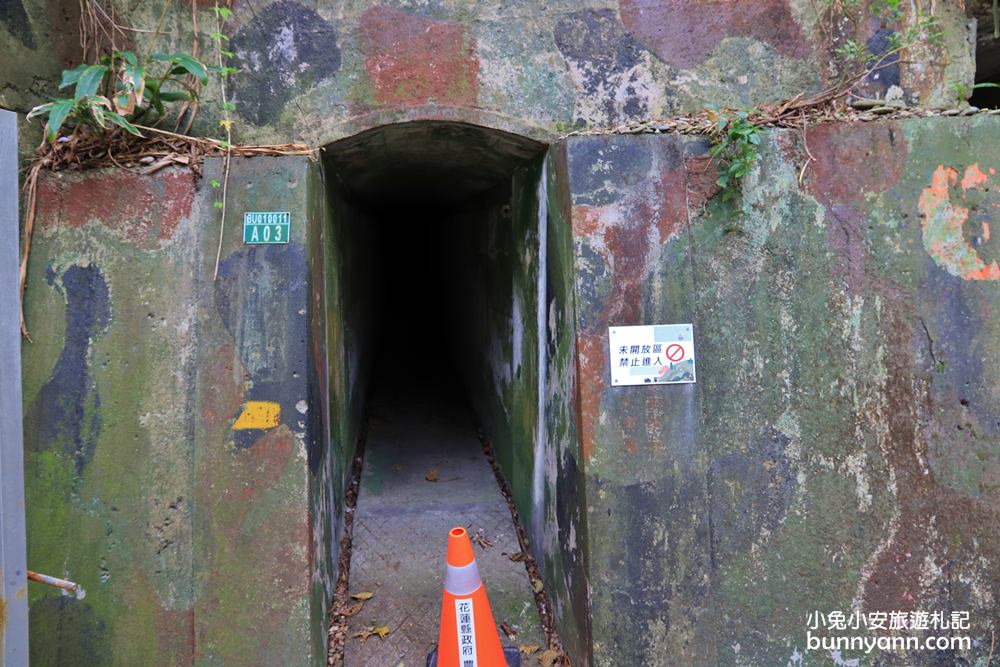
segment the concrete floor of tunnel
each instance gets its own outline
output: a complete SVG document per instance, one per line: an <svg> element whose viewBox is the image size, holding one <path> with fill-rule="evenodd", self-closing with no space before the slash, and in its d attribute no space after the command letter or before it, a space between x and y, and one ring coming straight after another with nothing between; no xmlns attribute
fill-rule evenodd
<svg viewBox="0 0 1000 667"><path fill-rule="evenodd" d="M477 435L477 423L460 370L472 362L467 356L486 353L462 343L471 311L468 287L454 272L459 258L471 252L453 238L456 204L439 198L391 197L408 205L365 205L368 226L365 256L371 258L370 318L373 325L365 345L371 366L371 387L366 409L368 427L363 468L353 525L350 590L375 593L358 615L349 619L344 656L345 666L421 667L437 642L448 530L463 525L471 536L481 535L491 546L475 546L477 560L497 622L518 631L515 644L498 629L505 644L543 645L545 641L525 564L506 557L520 551L513 519ZM365 640L351 636L372 627L388 626L389 635Z"/></svg>
<svg viewBox="0 0 1000 667"><path fill-rule="evenodd" d="M376 594L350 622L345 654L345 665L422 667L437 641L448 529L464 525L472 536L482 534L493 546L474 548L497 624L505 623L518 631L515 644L500 633L504 644L541 645L544 639L525 565L506 556L520 551L511 516L478 440L473 415L449 384L384 383L379 384L370 402L367 445L355 517L350 578L350 592L369 591ZM388 626L391 631L383 640L374 637L364 640L350 636L373 626ZM438 474L436 483L425 479L432 469Z"/></svg>

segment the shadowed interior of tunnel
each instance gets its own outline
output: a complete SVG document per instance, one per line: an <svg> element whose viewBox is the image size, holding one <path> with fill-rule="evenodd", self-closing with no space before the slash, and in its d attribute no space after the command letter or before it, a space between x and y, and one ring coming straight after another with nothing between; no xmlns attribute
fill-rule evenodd
<svg viewBox="0 0 1000 667"><path fill-rule="evenodd" d="M990 0L969 0L966 9L968 15L976 20L975 51L975 86L969 99L969 103L980 108L1000 108L1000 30L996 28L994 5Z"/></svg>
<svg viewBox="0 0 1000 667"><path fill-rule="evenodd" d="M510 319L501 292L511 292L518 273L517 258L523 251L511 230L515 200L534 196L543 144L516 135L461 123L429 122L385 126L330 145L323 151L334 210L333 225L343 225L344 250L364 259L342 276L344 290L354 289L356 280L366 281L359 303L365 336L358 342L369 385L368 397L393 394L433 395L474 405L467 393L476 389L490 349L510 347L511 341L486 340L491 333L482 329L483 319Z"/></svg>
<svg viewBox="0 0 1000 667"><path fill-rule="evenodd" d="M456 278L461 269L452 253L463 252L454 241L453 217L458 215L456 204L431 197L400 193L389 197L386 202L371 202L363 206L370 222L365 253L370 259L371 279L368 309L370 332L366 344L370 374L369 401L405 401L407 397L424 402L432 399L472 410L462 384L469 362L462 358L462 333L467 325L462 320L470 306L470 294L463 294Z"/></svg>

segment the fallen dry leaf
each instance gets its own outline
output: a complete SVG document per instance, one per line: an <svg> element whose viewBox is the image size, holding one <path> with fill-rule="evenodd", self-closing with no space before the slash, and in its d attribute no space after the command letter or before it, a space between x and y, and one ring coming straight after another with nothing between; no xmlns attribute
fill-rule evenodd
<svg viewBox="0 0 1000 667"><path fill-rule="evenodd" d="M374 596L374 593L365 591L363 592L359 592L351 595L351 598L361 601L366 601L370 599Z"/></svg>
<svg viewBox="0 0 1000 667"><path fill-rule="evenodd" d="M367 629L353 634L352 637L359 638L365 641L372 635L378 635L382 640L390 632L390 628L387 626L372 626Z"/></svg>
<svg viewBox="0 0 1000 667"><path fill-rule="evenodd" d="M517 562L523 562L526 558L524 552L516 552L518 553L507 554L510 561Z"/></svg>
<svg viewBox="0 0 1000 667"><path fill-rule="evenodd" d="M359 601L352 605L345 606L343 610L341 610L340 614L345 617L352 617L356 615L363 609L364 605L364 601Z"/></svg>
<svg viewBox="0 0 1000 667"><path fill-rule="evenodd" d="M541 650L542 646L538 645L526 645L522 644L517 647L521 653L525 655L530 655L540 650Z"/></svg>
<svg viewBox="0 0 1000 667"><path fill-rule="evenodd" d="M551 667L559 657L560 653L556 650L551 648L537 655L538 663L544 667Z"/></svg>
<svg viewBox="0 0 1000 667"><path fill-rule="evenodd" d="M541 580L535 580L532 587L535 593L540 593L543 589L544 586Z"/></svg>
<svg viewBox="0 0 1000 667"><path fill-rule="evenodd" d="M475 535L471 536L471 541L479 546L480 548L485 549L493 546L493 543L483 535L483 529L478 529Z"/></svg>
<svg viewBox="0 0 1000 667"><path fill-rule="evenodd" d="M425 479L430 482L437 482L439 479L439 474L436 468L431 468L425 476Z"/></svg>

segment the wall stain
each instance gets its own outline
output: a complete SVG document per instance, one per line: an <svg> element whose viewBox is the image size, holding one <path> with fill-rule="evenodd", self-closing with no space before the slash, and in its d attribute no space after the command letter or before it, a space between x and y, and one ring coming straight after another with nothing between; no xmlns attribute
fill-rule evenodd
<svg viewBox="0 0 1000 667"><path fill-rule="evenodd" d="M341 66L341 51L338 46L336 29L313 9L292 0L279 0L258 13L251 22L236 32L231 42L240 74L233 78L237 113L258 125L273 123L281 114L289 99L337 73Z"/></svg>
<svg viewBox="0 0 1000 667"><path fill-rule="evenodd" d="M773 428L768 428L760 441L745 452L729 452L716 457L712 462L708 472L708 490L711 514L713 559L721 560L745 553L756 540L760 539L763 531L771 531L777 528L788 511L796 486L796 481L787 452L790 438Z"/></svg>
<svg viewBox="0 0 1000 667"><path fill-rule="evenodd" d="M24 45L27 49L34 49L36 46L30 22L21 0L0 0L0 23Z"/></svg>
<svg viewBox="0 0 1000 667"><path fill-rule="evenodd" d="M29 636L33 638L29 643L30 665L58 665L62 667L89 667L112 664L112 654L111 639L105 622L99 618L91 604L70 596L51 594L32 602L29 615Z"/></svg>
<svg viewBox="0 0 1000 667"><path fill-rule="evenodd" d="M93 264L85 266L77 265L69 267L63 274L60 282L66 301L66 330L64 346L49 379L39 392L38 397L26 418L31 427L25 433L37 433L36 437L27 438L27 445L37 451L60 449L74 460L77 476L81 475L93 456L103 423L100 396L90 377L89 358L93 338L103 331L110 321L111 315L108 286L99 268ZM48 283L57 287L55 272L49 267Z"/></svg>
<svg viewBox="0 0 1000 667"><path fill-rule="evenodd" d="M602 118L636 118L648 116L652 88L662 91L662 86L649 86L652 80L648 70L649 57L645 49L624 28L613 10L599 10L587 9L568 14L557 23L554 29L554 40L559 51L570 65L576 85L582 89L577 111L581 123Z"/></svg>
<svg viewBox="0 0 1000 667"><path fill-rule="evenodd" d="M306 256L303 248L297 242L285 245L249 246L231 254L220 263L219 278L215 285L215 304L224 325L234 339L235 348L250 378L244 401L272 402L280 405L280 422L307 438L311 467L319 462L315 433L306 429L307 419L295 405L308 397L300 394L304 387L309 357L306 310L308 303ZM250 448L266 429L251 428L232 432L238 449ZM230 417L235 421L239 414Z"/></svg>
<svg viewBox="0 0 1000 667"><path fill-rule="evenodd" d="M783 55L803 57L809 55L810 50L801 29L792 16L788 0L702 0L695 2L688 0L620 0L619 6L624 26L664 62L681 69L690 69L704 62L722 40L728 37L747 36L768 43Z"/></svg>

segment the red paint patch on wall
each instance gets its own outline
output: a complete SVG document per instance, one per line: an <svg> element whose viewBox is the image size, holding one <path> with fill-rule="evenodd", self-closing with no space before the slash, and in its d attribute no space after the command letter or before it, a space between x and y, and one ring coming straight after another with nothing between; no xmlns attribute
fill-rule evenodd
<svg viewBox="0 0 1000 667"><path fill-rule="evenodd" d="M114 569L114 576L124 580L120 604L122 609L133 611L122 616L115 629L129 636L149 632L142 637L155 638L159 654L170 657L170 665L174 667L189 667L195 664L196 640L194 629L194 609L170 609L163 606L162 590L158 589L151 578L151 574L133 560L127 570ZM176 570L177 579L172 583L181 589L191 585L188 575ZM158 577L161 588L165 582L164 577Z"/></svg>
<svg viewBox="0 0 1000 667"><path fill-rule="evenodd" d="M631 34L665 62L681 69L688 69L697 66L707 59L719 43L726 37L750 37L768 43L783 55L802 57L809 55L811 50L799 26L793 18L787 0L620 0L619 5L622 21Z"/></svg>
<svg viewBox="0 0 1000 667"><path fill-rule="evenodd" d="M815 157L806 171L806 190L824 204L840 203L858 200L867 192L884 192L895 186L903 175L909 148L897 123L841 124L818 124L808 129L807 141L811 155Z"/></svg>
<svg viewBox="0 0 1000 667"><path fill-rule="evenodd" d="M629 322L638 321L642 307L642 291L646 282L648 261L650 253L659 251L649 247L649 228L659 220L651 219L651 212L647 206L639 206L637 211L632 212L638 219L638 224L626 226L618 225L609 227L604 234L604 241L613 266L613 275L610 294L601 318L606 325L612 321Z"/></svg>
<svg viewBox="0 0 1000 667"><path fill-rule="evenodd" d="M713 197L721 190L717 182L718 177L717 170L712 158L705 156L703 157L691 157L685 159L686 181L686 208L693 215L699 211Z"/></svg>
<svg viewBox="0 0 1000 667"><path fill-rule="evenodd" d="M849 293L853 295L862 293L866 286L867 246L868 241L865 218L861 210L855 206L835 203L828 206L826 213L828 243L837 251L834 257L833 275L843 283Z"/></svg>
<svg viewBox="0 0 1000 667"><path fill-rule="evenodd" d="M575 240L588 244L602 259L610 279L610 289L588 327L579 333L577 341L580 412L578 426L584 460L589 460L596 450L596 433L604 391L609 390L606 360L608 350L607 327L615 323L630 324L642 321L643 291L649 282L651 267L658 266L663 248L682 233L688 221L688 211L700 209L717 191L715 169L708 158L692 157L662 172L654 186L627 192L615 202L599 207L575 205L570 213ZM637 422L625 427L634 441L640 429ZM653 423L654 431L661 428L660 423ZM650 242L655 238L659 240L658 244Z"/></svg>
<svg viewBox="0 0 1000 667"><path fill-rule="evenodd" d="M58 175L50 175L38 181L38 222L42 229L60 226L75 228L94 222L105 226L120 238L139 248L146 250L155 250L171 239L179 222L191 215L195 191L194 175L188 170L167 171L151 177L119 170L114 172L95 172L84 179L63 178Z"/></svg>
<svg viewBox="0 0 1000 667"><path fill-rule="evenodd" d="M578 363L577 386L579 393L579 411L578 422L582 454L584 461L589 461L596 450L596 428L599 420L602 397L606 386L605 360L607 349L607 334L604 329L591 336L579 334L577 338Z"/></svg>
<svg viewBox="0 0 1000 667"><path fill-rule="evenodd" d="M573 207L571 216L573 232L577 237L587 237L599 231L605 224L602 219L602 209L583 205Z"/></svg>
<svg viewBox="0 0 1000 667"><path fill-rule="evenodd" d="M657 212L655 224L657 228L661 242L666 242L678 234L685 226L688 218L687 209L687 203L688 197L685 191L686 175L685 170L672 170L666 172L661 176L660 187L661 194L659 211Z"/></svg>
<svg viewBox="0 0 1000 667"><path fill-rule="evenodd" d="M995 539L997 519L996 496L973 497L944 485L927 466L930 440L950 441L955 422L931 416L943 407L930 405L929 397L914 378L920 376L923 363L915 357L912 342L915 336L925 335L912 314L912 305L892 296L883 307L886 348L896 352L886 356L886 378L881 393L884 398L888 429L883 450L885 465L895 480L895 491L891 506L894 528L883 520L883 541L861 573L862 610L969 610L969 592L979 586L988 592L995 583L995 564L1000 558L1000 540ZM955 587L956 581L969 582ZM957 405L959 394L952 394Z"/></svg>
<svg viewBox="0 0 1000 667"><path fill-rule="evenodd" d="M418 105L430 103L473 106L478 98L479 61L475 54L474 41L460 24L427 19L384 7L373 7L362 14L360 25L360 40L365 59L365 69L374 86L376 102L380 105Z"/></svg>
<svg viewBox="0 0 1000 667"><path fill-rule="evenodd" d="M162 655L170 656L173 664L179 666L195 665L195 656L196 652L194 610L172 610L160 608L158 611L157 628L159 643L159 649Z"/></svg>
<svg viewBox="0 0 1000 667"><path fill-rule="evenodd" d="M254 468L244 477L245 483L238 488L238 496L241 502L252 502L260 495L273 489L284 471L295 449L295 438L286 427L280 427L266 432L247 449L237 453L237 456L253 460L245 464Z"/></svg>
<svg viewBox="0 0 1000 667"><path fill-rule="evenodd" d="M952 201L953 186L959 183L958 172L951 166L939 165L933 175L931 184L923 190L917 204L921 214L923 246L934 261L949 273L967 280L982 281L1000 281L1000 265L994 260L987 262L966 237L966 224L969 220L970 208ZM989 178L977 165L968 165L960 182L961 186L960 200L971 190L983 189ZM989 227L985 222L981 237L989 239Z"/></svg>
<svg viewBox="0 0 1000 667"><path fill-rule="evenodd" d="M245 399L245 379L249 377L236 352L234 343L230 341L219 346L211 356L212 361L204 375L205 387L203 391L201 416L203 421L203 427L211 433L223 428L228 432L233 416L238 413Z"/></svg>

